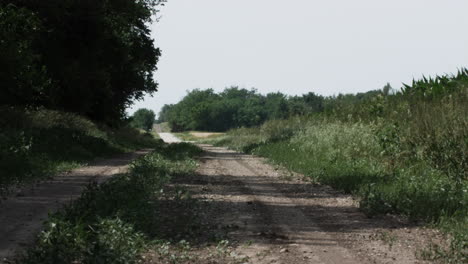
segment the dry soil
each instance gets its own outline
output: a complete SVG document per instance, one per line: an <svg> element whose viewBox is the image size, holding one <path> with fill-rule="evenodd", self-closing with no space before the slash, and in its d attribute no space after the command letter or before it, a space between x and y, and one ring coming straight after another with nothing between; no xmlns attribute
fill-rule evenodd
<svg viewBox="0 0 468 264"><path fill-rule="evenodd" d="M435 231L423 228L395 216L368 217L358 209L357 202L352 197L333 190L332 188L314 183L300 175L293 174L268 164L264 159L209 145L199 145L206 151L200 159L201 164L196 175L185 182L181 182L199 198L212 205L207 219L228 228L227 238L230 242L231 255L243 260L239 263L253 263L257 264L276 263L292 264L301 263L334 263L338 264L379 263L428 263L419 258L417 253L439 234Z"/></svg>

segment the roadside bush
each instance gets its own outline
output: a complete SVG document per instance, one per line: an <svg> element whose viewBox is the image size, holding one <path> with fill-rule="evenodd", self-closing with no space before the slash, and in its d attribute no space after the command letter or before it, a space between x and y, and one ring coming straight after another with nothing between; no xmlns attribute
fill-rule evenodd
<svg viewBox="0 0 468 264"><path fill-rule="evenodd" d="M353 123L338 121L318 119L300 123L305 127L298 128L291 138L280 140L270 140L275 135L268 129L240 129L229 132L226 137L218 141L217 145L227 145L233 148L267 157L273 161L290 169L304 174L316 180L361 197L361 207L370 214L381 213L402 213L413 218L436 220L441 216L454 214L464 208L468 201L466 180L461 185L448 176L449 171L445 171L432 165L431 161L424 158L417 146L411 148L406 138L406 134L395 127L379 124ZM279 120L277 124L287 124Z"/></svg>
<svg viewBox="0 0 468 264"><path fill-rule="evenodd" d="M263 124L260 128L260 134L265 136L265 142L275 142L289 139L295 135L296 133L300 133L306 127L304 123L308 121L303 117L294 117L294 118L279 120L268 121Z"/></svg>

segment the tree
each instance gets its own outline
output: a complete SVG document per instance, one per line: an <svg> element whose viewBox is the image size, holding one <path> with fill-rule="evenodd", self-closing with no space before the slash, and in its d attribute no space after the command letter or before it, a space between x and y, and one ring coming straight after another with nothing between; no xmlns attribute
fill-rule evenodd
<svg viewBox="0 0 468 264"><path fill-rule="evenodd" d="M174 105L172 104L168 104L170 105L164 105L158 115L158 119L157 122L159 123L168 122L169 120L169 115Z"/></svg>
<svg viewBox="0 0 468 264"><path fill-rule="evenodd" d="M150 131L152 128L155 121L155 113L151 110L144 108L143 108L136 111L131 118L131 125L134 127L148 131Z"/></svg>
<svg viewBox="0 0 468 264"><path fill-rule="evenodd" d="M24 8L19 8L11 4L4 6L0 5L0 81L1 85L0 94L0 105L12 105L31 106L40 104L41 100L41 94L47 86L46 68L40 66L40 55L34 49L34 41L39 35L42 27L41 22L33 12Z"/></svg>
<svg viewBox="0 0 468 264"><path fill-rule="evenodd" d="M382 89L382 94L385 96L387 96L393 92L393 89L391 85L389 84L391 83L387 83Z"/></svg>
<svg viewBox="0 0 468 264"><path fill-rule="evenodd" d="M3 96L2 104L21 106L40 106L84 115L96 121L104 122L111 125L118 125L125 117L125 109L135 101L141 99L145 93L151 94L157 91L157 84L153 78L160 53L151 39L149 25L158 2L151 0L96 0L92 1L70 0L52 0L42 1L20 0L6 0L0 2L0 72L7 72L0 76L0 83L8 85L8 97ZM11 69L14 75L9 74L4 68Z"/></svg>
<svg viewBox="0 0 468 264"><path fill-rule="evenodd" d="M289 116L289 111L288 106L287 99L285 95L279 92L275 93L270 93L266 95L265 102L265 109L267 116L269 120L277 119L281 119L285 118Z"/></svg>

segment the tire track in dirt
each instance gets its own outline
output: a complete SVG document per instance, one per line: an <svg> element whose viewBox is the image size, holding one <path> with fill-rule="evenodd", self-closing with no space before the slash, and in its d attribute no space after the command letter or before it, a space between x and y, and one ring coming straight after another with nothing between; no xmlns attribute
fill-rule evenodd
<svg viewBox="0 0 468 264"><path fill-rule="evenodd" d="M263 159L208 145L200 145L206 152L200 159L202 164L198 170L200 178L210 202L218 209L212 217L216 222L232 227L228 235L230 241L236 241L235 252L240 256L249 256L249 263L286 263L291 264L306 263L427 263L415 257L414 248L409 248L402 242L390 247L379 239L375 239L375 235L383 230L402 229L406 227L398 221L388 217L370 219L358 210L356 202L349 197L326 187L298 179L288 180L281 179L284 173L266 164Z"/></svg>
<svg viewBox="0 0 468 264"><path fill-rule="evenodd" d="M298 204L291 199L285 196L273 196L259 195L254 197L258 202L267 205L272 205L275 209L268 212L273 220L271 224L275 226L281 236L288 239L285 252L289 252L297 258L298 255L303 255L303 259L308 259L312 260L316 263L341 263L345 264L360 263L368 263L362 259L358 259L345 248L339 245L337 240L322 230L319 225L312 221L298 208ZM269 179L264 176L242 159L236 161L241 167L245 168L247 175L255 175L255 177L244 177L244 184L251 189L253 193L282 193L272 185L268 184ZM282 257L284 261L289 260L290 256ZM280 255L285 256L285 254Z"/></svg>

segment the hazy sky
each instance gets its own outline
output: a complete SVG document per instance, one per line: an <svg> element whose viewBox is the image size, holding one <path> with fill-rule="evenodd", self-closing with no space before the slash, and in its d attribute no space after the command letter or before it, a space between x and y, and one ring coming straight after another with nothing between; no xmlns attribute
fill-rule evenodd
<svg viewBox="0 0 468 264"><path fill-rule="evenodd" d="M158 112L164 104L177 103L190 90L197 88L214 88L217 92L228 86L255 87L262 93L279 91L291 95L298 95L312 91L324 95L359 92L382 88L389 81L394 88L400 88L402 82L408 82L421 76L456 72L457 68L468 67L468 0L264 0L170 0L161 11L162 19L151 26L156 46L161 48L162 54L155 77L159 84L159 90L152 98L147 96L144 101L137 102L129 112L145 107Z"/></svg>

